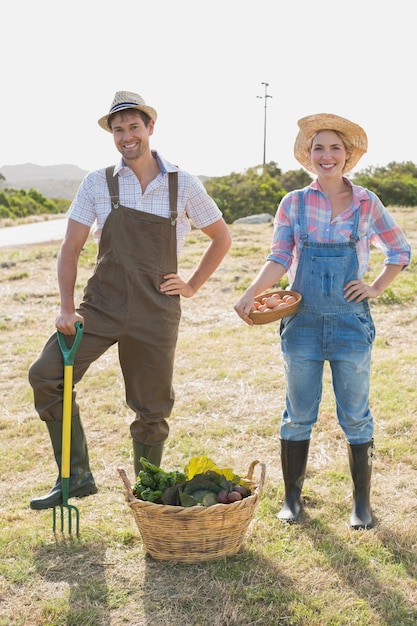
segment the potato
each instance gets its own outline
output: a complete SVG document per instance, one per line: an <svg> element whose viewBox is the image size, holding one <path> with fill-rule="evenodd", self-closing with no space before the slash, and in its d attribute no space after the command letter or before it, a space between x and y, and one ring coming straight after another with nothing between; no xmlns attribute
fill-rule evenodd
<svg viewBox="0 0 417 626"><path fill-rule="evenodd" d="M241 494L242 497L247 497L249 494L249 490L245 487L241 485L236 485L233 487L233 491L235 491Z"/></svg>
<svg viewBox="0 0 417 626"><path fill-rule="evenodd" d="M232 490L228 495L228 502L231 503L242 500L242 496L239 492Z"/></svg>

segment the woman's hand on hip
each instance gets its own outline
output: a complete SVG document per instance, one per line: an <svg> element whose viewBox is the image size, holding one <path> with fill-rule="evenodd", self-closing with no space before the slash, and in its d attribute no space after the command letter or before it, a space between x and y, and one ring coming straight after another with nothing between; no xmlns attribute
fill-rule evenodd
<svg viewBox="0 0 417 626"><path fill-rule="evenodd" d="M360 279L350 281L345 285L344 290L344 298L349 302L356 302L358 303L367 298L377 298L380 294L378 290L377 290L375 286L364 283L361 279Z"/></svg>

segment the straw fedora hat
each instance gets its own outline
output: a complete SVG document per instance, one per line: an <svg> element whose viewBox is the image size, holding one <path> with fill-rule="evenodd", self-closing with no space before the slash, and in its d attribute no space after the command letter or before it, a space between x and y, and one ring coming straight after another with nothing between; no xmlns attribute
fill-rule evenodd
<svg viewBox="0 0 417 626"><path fill-rule="evenodd" d="M155 109L147 105L142 97L138 94L127 91L117 91L112 102L109 112L98 120L98 124L105 130L111 132L111 130L108 124L108 119L110 115L125 109L136 109L145 112L152 120L156 121L157 117L157 113Z"/></svg>
<svg viewBox="0 0 417 626"><path fill-rule="evenodd" d="M294 150L294 156L301 164L305 168L311 172L316 173L312 167L310 153L311 143L313 138L316 133L322 130L331 130L339 132L349 141L351 146L349 150L351 154L344 167L344 173L348 172L355 166L362 156L367 150L367 136L364 130L358 125L342 117L332 114L321 113L308 116L298 120L298 125L300 129L295 141Z"/></svg>

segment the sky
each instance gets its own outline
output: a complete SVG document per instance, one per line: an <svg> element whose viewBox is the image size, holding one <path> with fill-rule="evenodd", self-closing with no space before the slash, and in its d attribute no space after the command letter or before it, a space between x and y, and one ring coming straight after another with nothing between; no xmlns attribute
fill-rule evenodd
<svg viewBox="0 0 417 626"><path fill-rule="evenodd" d="M107 0L7 0L2 6L2 31L0 39L2 127L0 145L0 166L30 163L40 165L73 164L90 171L118 162L119 156L111 135L99 127L96 120L108 113L116 90L138 92L159 114L150 145L170 161L196 175L221 176L262 164L265 146L266 162L273 161L284 171L301 168L292 154L299 118L315 113L336 113L359 124L367 131L369 148L353 171L394 162L417 161L416 122L416 80L417 40L413 4L410 0L361 0L319 3L309 0L125 0L121 3Z"/></svg>

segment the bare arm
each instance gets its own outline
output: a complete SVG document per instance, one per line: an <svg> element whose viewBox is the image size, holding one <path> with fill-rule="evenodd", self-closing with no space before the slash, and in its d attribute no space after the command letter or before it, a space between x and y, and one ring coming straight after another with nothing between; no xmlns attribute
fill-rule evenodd
<svg viewBox="0 0 417 626"><path fill-rule="evenodd" d="M255 297L278 282L282 278L287 271L283 265L273 261L266 261L266 262L254 280L242 296L235 305L234 309L239 316L249 325L253 325L253 321L248 316L254 301Z"/></svg>
<svg viewBox="0 0 417 626"><path fill-rule="evenodd" d="M69 218L65 236L58 257L57 272L60 295L60 311L55 322L56 328L64 334L74 335L76 331L74 326L75 322L79 321L83 322L83 318L75 311L74 293L77 274L79 256L90 232L90 228Z"/></svg>
<svg viewBox="0 0 417 626"><path fill-rule="evenodd" d="M160 291L168 295L180 295L186 297L192 297L207 280L218 267L230 248L231 242L230 231L222 218L209 226L200 230L212 240L202 256L198 265L187 282L182 280L179 275L174 273L164 276L165 282L160 285Z"/></svg>
<svg viewBox="0 0 417 626"><path fill-rule="evenodd" d="M402 265L389 264L385 266L379 275L371 285L366 284L360 279L351 281L344 287L345 291L344 297L349 301L359 302L366 298L376 298L381 295L401 271L403 267Z"/></svg>

